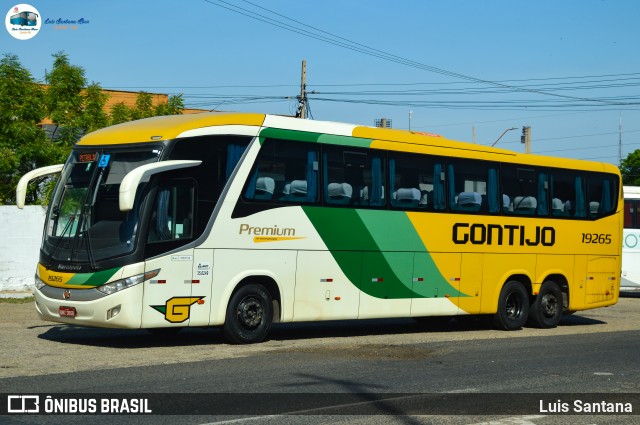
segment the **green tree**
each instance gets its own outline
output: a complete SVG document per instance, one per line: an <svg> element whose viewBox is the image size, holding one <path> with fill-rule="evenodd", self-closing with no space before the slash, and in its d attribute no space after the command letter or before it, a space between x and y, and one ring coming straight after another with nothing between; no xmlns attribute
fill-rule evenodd
<svg viewBox="0 0 640 425"><path fill-rule="evenodd" d="M183 113L184 107L184 102L181 94L179 95L173 95L169 96L167 103L161 103L155 107L155 116L168 115L179 115Z"/></svg>
<svg viewBox="0 0 640 425"><path fill-rule="evenodd" d="M85 130L85 134L107 126L109 122L107 115L104 110L105 105L109 97L102 89L99 84L94 82L86 88L83 94L83 111L81 117L81 127Z"/></svg>
<svg viewBox="0 0 640 425"><path fill-rule="evenodd" d="M131 119L136 120L150 117L154 116L153 99L151 94L147 92L142 91L137 94L135 105L132 110Z"/></svg>
<svg viewBox="0 0 640 425"><path fill-rule="evenodd" d="M131 120L132 111L128 106L123 103L125 102L119 102L112 106L109 117L110 125L115 125L123 123Z"/></svg>
<svg viewBox="0 0 640 425"><path fill-rule="evenodd" d="M627 157L621 161L620 168L624 185L636 186L640 186L640 149L638 149L633 152L629 153Z"/></svg>
<svg viewBox="0 0 640 425"><path fill-rule="evenodd" d="M71 65L67 54L62 51L52 55L54 59L52 71L46 74L45 79L48 85L45 96L46 111L53 123L59 126L57 132L58 140L69 146L73 145L82 133L84 108L84 100L82 92L86 85L85 70L79 66Z"/></svg>
<svg viewBox="0 0 640 425"><path fill-rule="evenodd" d="M15 203L15 188L20 177L32 169L61 162L67 153L46 139L45 133L38 125L44 118L46 114L44 106L44 95L41 85L34 80L30 72L21 65L17 56L12 54L5 54L0 64L0 202L4 204ZM30 186L27 195L27 200L32 203L37 200L45 189L45 184L35 184Z"/></svg>

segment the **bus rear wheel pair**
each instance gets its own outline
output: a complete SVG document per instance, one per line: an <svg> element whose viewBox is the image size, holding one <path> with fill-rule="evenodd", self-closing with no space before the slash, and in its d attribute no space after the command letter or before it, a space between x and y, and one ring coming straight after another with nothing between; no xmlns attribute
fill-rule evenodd
<svg viewBox="0 0 640 425"><path fill-rule="evenodd" d="M514 330L522 328L526 324L541 328L551 328L556 327L562 317L563 309L563 300L562 293L558 285L552 281L544 282L538 294L532 301L526 288L521 282L513 280L506 283L501 290L498 302L498 310L492 319L495 327L505 330Z"/></svg>

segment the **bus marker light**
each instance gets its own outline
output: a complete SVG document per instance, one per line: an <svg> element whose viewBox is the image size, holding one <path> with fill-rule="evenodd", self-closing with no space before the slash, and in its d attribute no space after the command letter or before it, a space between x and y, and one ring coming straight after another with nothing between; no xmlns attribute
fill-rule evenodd
<svg viewBox="0 0 640 425"><path fill-rule="evenodd" d="M383 282L383 278L372 278L372 282Z"/></svg>
<svg viewBox="0 0 640 425"><path fill-rule="evenodd" d="M321 283L329 283L333 282L333 279L331 278L325 278L320 280Z"/></svg>
<svg viewBox="0 0 640 425"><path fill-rule="evenodd" d="M201 299L197 301L197 304L201 305L205 303L204 299Z"/></svg>
<svg viewBox="0 0 640 425"><path fill-rule="evenodd" d="M450 298L450 294L445 294L446 299L447 298Z"/></svg>
<svg viewBox="0 0 640 425"><path fill-rule="evenodd" d="M195 284L199 284L200 282L200 280L192 280L191 283Z"/></svg>
<svg viewBox="0 0 640 425"><path fill-rule="evenodd" d="M413 278L413 282L423 282L424 280L424 278L420 277L416 277L418 278Z"/></svg>
<svg viewBox="0 0 640 425"><path fill-rule="evenodd" d="M153 284L166 284L166 280L151 280L150 283Z"/></svg>
<svg viewBox="0 0 640 425"><path fill-rule="evenodd" d="M335 299L337 301L341 300L341 297L340 296L336 296Z"/></svg>

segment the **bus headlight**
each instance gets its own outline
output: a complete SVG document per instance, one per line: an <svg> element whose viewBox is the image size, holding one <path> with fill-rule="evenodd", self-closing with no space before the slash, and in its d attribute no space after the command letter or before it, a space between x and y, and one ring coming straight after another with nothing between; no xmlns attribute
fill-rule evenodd
<svg viewBox="0 0 640 425"><path fill-rule="evenodd" d="M36 273L34 276L34 282L36 289L40 290L42 288L46 285L39 277Z"/></svg>
<svg viewBox="0 0 640 425"><path fill-rule="evenodd" d="M99 291L105 294L109 295L128 288L136 285L154 277L160 272L160 268L155 270L151 271L123 279L122 279L105 284L95 288Z"/></svg>

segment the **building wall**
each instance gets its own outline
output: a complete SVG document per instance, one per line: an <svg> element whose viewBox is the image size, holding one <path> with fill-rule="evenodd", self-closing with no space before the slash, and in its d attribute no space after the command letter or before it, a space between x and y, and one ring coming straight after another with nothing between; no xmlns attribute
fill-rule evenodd
<svg viewBox="0 0 640 425"><path fill-rule="evenodd" d="M34 289L34 276L38 261L45 216L46 208L41 206L26 206L21 210L11 204L6 206L0 206L0 232L3 236L0 240L0 291L27 291Z"/></svg>
<svg viewBox="0 0 640 425"><path fill-rule="evenodd" d="M123 103L130 108L134 107L139 92L113 90L103 89L103 93L109 96L103 109L108 114L110 113L113 106L119 103ZM168 102L169 94L153 93L149 93L152 99L152 103L154 107L160 104ZM182 114L188 114L199 113L209 111L203 109L185 108ZM51 118L47 117L40 124L52 124ZM46 88L47 84L42 86Z"/></svg>

